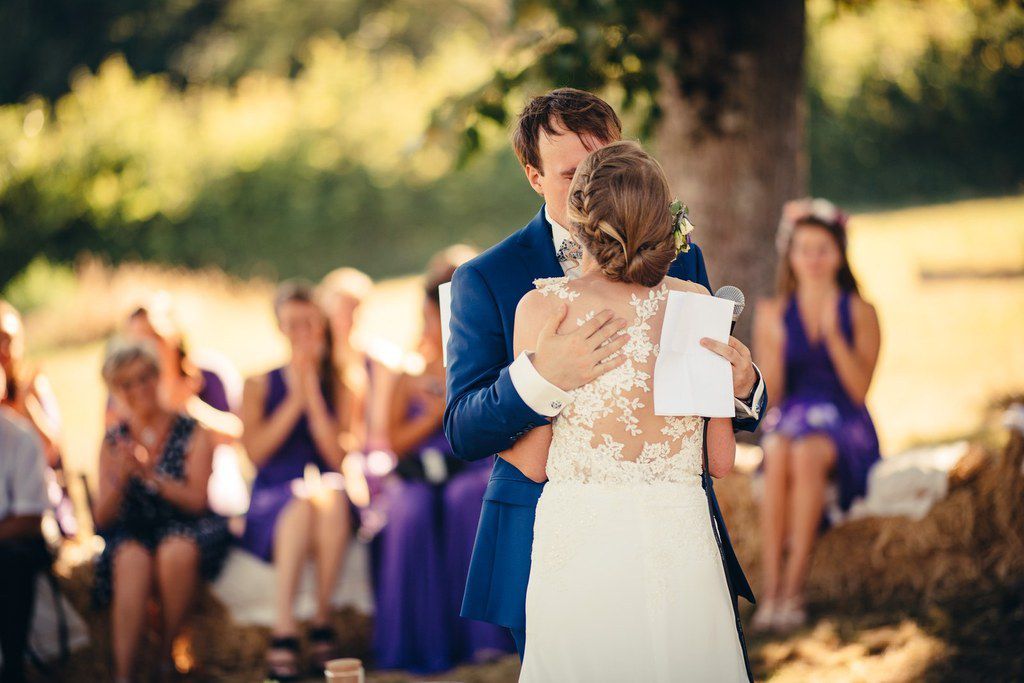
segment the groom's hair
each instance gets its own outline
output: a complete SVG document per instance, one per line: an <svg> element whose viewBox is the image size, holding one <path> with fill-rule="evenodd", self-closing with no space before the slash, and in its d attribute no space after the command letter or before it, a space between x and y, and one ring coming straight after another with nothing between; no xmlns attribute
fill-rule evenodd
<svg viewBox="0 0 1024 683"><path fill-rule="evenodd" d="M539 152L539 140L542 131L552 136L568 131L576 134L585 141L589 138L595 138L603 142L614 142L621 138L621 120L609 104L592 93L574 88L560 88L531 99L520 113L512 133L512 141L515 152L523 167L530 165L543 172Z"/></svg>

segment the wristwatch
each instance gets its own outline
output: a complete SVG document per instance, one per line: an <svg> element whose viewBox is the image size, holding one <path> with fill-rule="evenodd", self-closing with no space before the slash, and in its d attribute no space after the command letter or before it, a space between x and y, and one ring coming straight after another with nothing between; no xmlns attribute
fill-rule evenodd
<svg viewBox="0 0 1024 683"><path fill-rule="evenodd" d="M757 388L761 381L760 372L755 368L755 380L749 393L745 398L739 400L743 403L751 408L755 407L752 404Z"/></svg>

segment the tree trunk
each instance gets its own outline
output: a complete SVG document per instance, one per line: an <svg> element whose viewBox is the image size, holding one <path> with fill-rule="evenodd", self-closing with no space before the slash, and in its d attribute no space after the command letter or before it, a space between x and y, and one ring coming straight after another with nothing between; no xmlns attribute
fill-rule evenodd
<svg viewBox="0 0 1024 683"><path fill-rule="evenodd" d="M732 283L744 291L749 305L737 328L737 335L748 340L754 301L772 293L777 260L774 239L783 202L805 194L803 58L805 37L804 0L755 0L741 3L742 11L729 2L709 4L701 10L680 7L678 18L668 18L662 27L677 58L662 74L659 101L663 114L656 132L656 150L678 197L688 204L695 229L693 237L704 253L713 288Z"/></svg>

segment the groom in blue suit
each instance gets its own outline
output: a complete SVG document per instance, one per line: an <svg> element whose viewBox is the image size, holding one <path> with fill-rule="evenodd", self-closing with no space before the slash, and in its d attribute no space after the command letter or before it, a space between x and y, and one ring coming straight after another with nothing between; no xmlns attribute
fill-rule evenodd
<svg viewBox="0 0 1024 683"><path fill-rule="evenodd" d="M564 88L533 99L520 115L512 140L530 183L547 201L528 225L458 269L453 276L447 379L447 405L444 417L445 432L457 457L472 461L502 453L533 428L546 424L571 400L568 393L603 371L600 363L591 363L578 333L554 333L560 320L552 319L535 352L513 356L513 322L519 300L533 288L533 279L574 275L582 254L564 226L568 188L577 164L592 150L621 138L621 122L608 104L588 92ZM525 599L530 570L535 508L543 487L500 456L495 461L485 495L462 608L462 616L509 627L522 658L525 647ZM745 346L733 338L728 346L706 339L704 345L732 362L737 411L734 426L738 430L755 431L767 400L763 382ZM721 539L721 551L735 608L737 596L755 600L735 554L707 477ZM672 264L668 274L710 287L700 247L694 245ZM625 323L610 316L590 340L612 338Z"/></svg>

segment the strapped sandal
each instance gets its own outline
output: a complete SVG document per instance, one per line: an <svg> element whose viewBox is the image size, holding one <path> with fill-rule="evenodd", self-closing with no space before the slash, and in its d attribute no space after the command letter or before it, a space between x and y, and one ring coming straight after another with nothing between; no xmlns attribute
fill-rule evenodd
<svg viewBox="0 0 1024 683"><path fill-rule="evenodd" d="M327 662L340 656L340 644L335 630L329 625L310 627L308 636L309 640L311 661L310 666L315 675L322 676Z"/></svg>
<svg viewBox="0 0 1024 683"><path fill-rule="evenodd" d="M272 637L266 654L267 674L267 679L281 683L289 683L300 680L301 674L299 664L300 642L296 636ZM288 653L283 658L279 653Z"/></svg>

